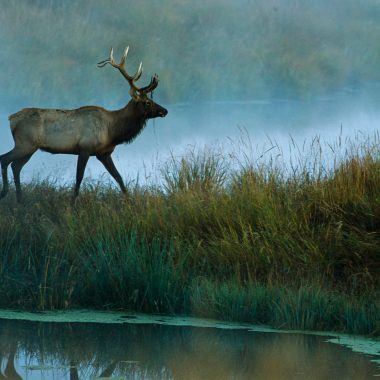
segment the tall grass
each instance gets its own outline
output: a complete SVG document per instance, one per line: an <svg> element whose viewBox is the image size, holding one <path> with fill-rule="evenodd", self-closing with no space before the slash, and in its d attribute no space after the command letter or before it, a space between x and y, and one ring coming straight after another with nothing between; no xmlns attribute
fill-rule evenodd
<svg viewBox="0 0 380 380"><path fill-rule="evenodd" d="M124 197L111 186L87 183L75 205L71 202L71 190L46 181L27 184L24 188L24 204L17 205L12 194L0 203L0 306L39 309L86 307L121 309L163 313L179 313L269 324L282 327L312 329L332 329L362 333L380 334L380 167L378 138L350 145L341 156L336 145L327 147L335 160L329 167L324 160L321 144L315 140L308 155L287 166L279 165L275 159L260 165L244 156L236 160L230 156L206 151L171 160L163 165L161 183L129 186L128 195Z"/></svg>

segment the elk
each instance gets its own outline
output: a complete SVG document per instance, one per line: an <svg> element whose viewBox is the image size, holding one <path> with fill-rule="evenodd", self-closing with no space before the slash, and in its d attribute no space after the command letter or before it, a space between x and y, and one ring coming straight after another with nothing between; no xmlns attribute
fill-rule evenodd
<svg viewBox="0 0 380 380"><path fill-rule="evenodd" d="M116 63L113 56L113 48L111 48L109 58L98 63L98 67L103 67L108 64L117 69L129 83L131 99L124 108L112 111L96 106L85 106L74 110L56 109L26 108L9 116L10 126L15 145L12 150L0 156L3 186L0 196L1 200L8 192L8 166L11 164L16 190L17 202L21 201L20 171L37 150L53 153L73 154L78 156L76 178L74 189L74 199L78 196L86 165L90 156L95 156L102 164L119 185L122 192L127 192L122 179L114 164L111 155L117 145L132 142L141 132L145 126L148 119L167 116L168 111L147 96L158 86L158 78L156 73L146 87L137 88L136 81L142 76L142 62L134 75L129 75L124 67L130 47L126 47L120 63Z"/></svg>

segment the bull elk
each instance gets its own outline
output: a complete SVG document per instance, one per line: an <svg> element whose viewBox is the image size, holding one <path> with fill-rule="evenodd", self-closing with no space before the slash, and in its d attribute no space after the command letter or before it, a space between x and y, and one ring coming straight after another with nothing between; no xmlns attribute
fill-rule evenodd
<svg viewBox="0 0 380 380"><path fill-rule="evenodd" d="M125 107L114 111L110 111L98 106L85 106L74 110L55 109L25 108L9 117L11 130L15 145L12 150L0 156L3 186L0 196L1 200L8 192L8 167L11 163L16 190L17 201L21 200L20 172L23 167L38 149L54 154L58 153L78 155L74 198L78 195L80 186L89 157L94 155L100 161L119 185L122 192L126 191L122 178L114 164L111 155L117 145L132 142L143 129L148 119L167 116L168 111L147 96L158 86L158 78L155 74L147 86L139 88L136 84L142 73L142 62L135 75L129 75L124 67L130 47L126 47L120 63L116 63L113 57L113 49L111 49L109 58L98 63L98 67L103 67L108 64L117 69L129 83L131 99Z"/></svg>

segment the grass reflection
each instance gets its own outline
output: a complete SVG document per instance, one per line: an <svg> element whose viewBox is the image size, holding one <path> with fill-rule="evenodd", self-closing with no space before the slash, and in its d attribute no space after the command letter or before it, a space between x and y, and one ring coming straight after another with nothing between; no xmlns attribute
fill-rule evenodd
<svg viewBox="0 0 380 380"><path fill-rule="evenodd" d="M209 328L178 327L158 325L113 325L74 323L48 323L0 320L0 361L2 370L0 379L14 379L61 378L73 380L106 378L121 379L248 379L257 378L280 379L325 379L338 378L365 379L375 374L377 370L366 357L355 354L349 350L325 342L324 338L299 334L271 334Z"/></svg>

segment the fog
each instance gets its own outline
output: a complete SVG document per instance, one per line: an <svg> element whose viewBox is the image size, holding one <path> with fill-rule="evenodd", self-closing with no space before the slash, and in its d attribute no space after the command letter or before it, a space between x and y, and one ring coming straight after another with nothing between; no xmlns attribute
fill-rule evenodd
<svg viewBox="0 0 380 380"><path fill-rule="evenodd" d="M373 0L270 1L226 0L138 2L116 0L92 1L22 0L15 2L4 0L0 15L1 69L0 78L0 154L9 150L14 146L6 117L24 107L74 108L86 105L97 105L112 109L122 108L129 100L129 87L120 74L110 67L98 69L95 63L106 58L112 44L117 60L126 44L131 46L126 68L133 73L142 59L145 71L139 83L145 84L153 73L159 74L160 82L153 99L169 109L167 118L149 121L145 130L132 144L119 146L114 153L115 162L126 181L156 180L160 167L169 157L180 157L187 151L208 146L228 153L245 147L255 162L273 157L287 161L293 141L300 146L316 137L329 143L340 137L355 139L359 136L373 135L379 128L380 73L380 2ZM75 177L76 157L37 152L22 172L22 181L50 178L69 185ZM101 165L92 157L86 170L86 177L110 182Z"/></svg>

